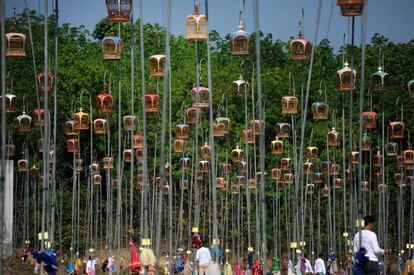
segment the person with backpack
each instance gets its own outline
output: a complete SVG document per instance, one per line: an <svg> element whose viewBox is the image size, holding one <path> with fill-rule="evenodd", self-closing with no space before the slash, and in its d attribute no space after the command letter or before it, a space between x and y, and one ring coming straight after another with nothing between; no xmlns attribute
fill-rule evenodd
<svg viewBox="0 0 414 275"><path fill-rule="evenodd" d="M355 234L354 239L354 253L359 263L359 268L363 270L362 274L369 275L379 275L380 271L378 255L388 254L390 250L386 248L384 249L380 248L378 242L377 235L373 232L375 228L375 217L370 215L364 216L364 225L363 229ZM361 260L364 256L367 258L367 261Z"/></svg>
<svg viewBox="0 0 414 275"><path fill-rule="evenodd" d="M310 262L307 258L307 254L305 252L302 257L300 259L297 265L296 271L298 275L300 275L313 274L313 270Z"/></svg>

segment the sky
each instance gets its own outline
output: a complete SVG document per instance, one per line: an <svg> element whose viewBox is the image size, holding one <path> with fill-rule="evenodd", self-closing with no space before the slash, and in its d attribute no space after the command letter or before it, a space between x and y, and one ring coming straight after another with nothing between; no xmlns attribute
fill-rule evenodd
<svg viewBox="0 0 414 275"><path fill-rule="evenodd" d="M301 8L305 10L305 37L309 40L313 40L316 22L317 0L259 0L260 28L264 33L271 33L274 39L280 39L285 42L292 36L296 36L298 32L298 25L301 15ZM380 33L394 42L408 42L414 38L414 17L412 13L414 6L414 0L370 0L368 4L367 38L369 42L374 33ZM59 0L60 24L67 23L77 27L83 25L92 32L96 23L107 15L104 0ZM327 37L334 48L338 49L342 44L344 33L348 33L349 23L348 18L340 16L340 11L335 0L322 0L322 7L319 34L319 41ZM218 31L222 36L237 30L240 5L240 0L209 0L209 29ZM172 34L185 34L185 17L193 12L193 0L172 0L172 21L171 30ZM164 25L164 0L143 0L144 22L157 23ZM254 33L253 16L253 0L246 0L246 30ZM24 0L6 0L6 15L10 17L13 13L13 7L15 2L16 13L22 12L25 6ZM42 13L44 9L44 0L27 0L30 8ZM360 21L362 17L356 17L355 40L356 44L360 43L361 33ZM134 0L134 18L138 18L139 14L138 6L138 0ZM52 10L55 0L49 0L50 13ZM201 1L202 10L204 14L204 1ZM332 3L334 8L331 13Z"/></svg>

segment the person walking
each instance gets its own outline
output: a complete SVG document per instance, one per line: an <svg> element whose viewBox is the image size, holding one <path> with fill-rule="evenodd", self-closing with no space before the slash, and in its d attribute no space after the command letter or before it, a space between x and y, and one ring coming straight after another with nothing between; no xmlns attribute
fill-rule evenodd
<svg viewBox="0 0 414 275"><path fill-rule="evenodd" d="M370 215L364 216L364 225L363 229L355 234L354 239L354 255L361 250L359 249L365 248L366 252L364 256L368 258L368 261L365 266L362 267L365 275L380 275L380 270L378 256L379 255L387 254L391 251L387 248L383 249L379 247L377 236L374 232L375 227L375 217Z"/></svg>
<svg viewBox="0 0 414 275"><path fill-rule="evenodd" d="M199 267L199 271L198 275L202 275L206 274L207 275L207 272L208 266L212 259L211 254L209 249L204 246L203 241L200 246L196 253L196 261L198 261Z"/></svg>
<svg viewBox="0 0 414 275"><path fill-rule="evenodd" d="M326 274L326 270L325 263L323 259L323 255L321 252L315 262L314 269L315 274L318 275L324 275Z"/></svg>
<svg viewBox="0 0 414 275"><path fill-rule="evenodd" d="M95 266L94 261L96 260L92 260L91 255L90 257L89 255L88 260L86 264L86 273L89 275L95 275Z"/></svg>

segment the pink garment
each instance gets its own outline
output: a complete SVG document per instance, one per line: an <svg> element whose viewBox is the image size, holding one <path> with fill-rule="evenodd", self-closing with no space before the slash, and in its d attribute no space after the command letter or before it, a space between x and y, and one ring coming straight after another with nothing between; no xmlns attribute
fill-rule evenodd
<svg viewBox="0 0 414 275"><path fill-rule="evenodd" d="M242 269L240 265L241 264L236 263L234 267L234 271L236 275L242 275Z"/></svg>
<svg viewBox="0 0 414 275"><path fill-rule="evenodd" d="M108 263L107 267L110 273L111 272L112 272L113 259L110 255L108 258Z"/></svg>

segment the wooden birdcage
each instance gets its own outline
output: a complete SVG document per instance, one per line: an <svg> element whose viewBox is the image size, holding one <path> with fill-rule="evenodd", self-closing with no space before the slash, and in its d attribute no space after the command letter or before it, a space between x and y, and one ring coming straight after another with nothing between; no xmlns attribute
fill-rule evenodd
<svg viewBox="0 0 414 275"><path fill-rule="evenodd" d="M373 156L373 166L376 167L381 167L383 162L383 157L380 153L380 151L378 151L376 155Z"/></svg>
<svg viewBox="0 0 414 275"><path fill-rule="evenodd" d="M246 95L249 91L249 83L243 78L242 74L240 74L239 79L235 81L233 81L233 85L234 95L237 97L242 97Z"/></svg>
<svg viewBox="0 0 414 275"><path fill-rule="evenodd" d="M314 194L315 188L314 184L310 183L311 184L307 184L306 187L306 192L309 196L310 195Z"/></svg>
<svg viewBox="0 0 414 275"><path fill-rule="evenodd" d="M123 51L123 41L120 37L114 36L107 36L109 37L104 37L102 41L102 45L103 59L106 60L120 60L122 59Z"/></svg>
<svg viewBox="0 0 414 275"><path fill-rule="evenodd" d="M237 171L242 174L245 174L247 171L247 162L246 162L243 160L239 162L237 166Z"/></svg>
<svg viewBox="0 0 414 275"><path fill-rule="evenodd" d="M35 165L33 165L29 170L29 175L32 177L38 177L39 175L39 168Z"/></svg>
<svg viewBox="0 0 414 275"><path fill-rule="evenodd" d="M82 131L90 129L89 128L89 114L84 112L82 108L80 108L78 112L73 115L74 125L74 129L78 131Z"/></svg>
<svg viewBox="0 0 414 275"><path fill-rule="evenodd" d="M230 175L232 167L231 163L223 163L220 165L220 169L223 175Z"/></svg>
<svg viewBox="0 0 414 275"><path fill-rule="evenodd" d="M260 133L263 133L265 129L265 126L264 121L257 119L255 119L250 121L250 127L253 132L254 135L260 135Z"/></svg>
<svg viewBox="0 0 414 275"><path fill-rule="evenodd" d="M312 43L302 37L302 35L299 35L299 37L295 39L293 39L290 43L290 49L292 60L297 61L302 61L307 60L310 56L312 49Z"/></svg>
<svg viewBox="0 0 414 275"><path fill-rule="evenodd" d="M336 147L340 146L341 141L341 137L340 133L336 131L334 127L331 128L333 129L329 132L328 133L328 145L331 147Z"/></svg>
<svg viewBox="0 0 414 275"><path fill-rule="evenodd" d="M189 125L185 124L177 124L175 127L175 138L178 139L185 139L185 140L189 138L190 133L190 129Z"/></svg>
<svg viewBox="0 0 414 275"><path fill-rule="evenodd" d="M390 138L395 139L403 139L404 137L405 124L402 122L399 121L389 122L389 127L388 127Z"/></svg>
<svg viewBox="0 0 414 275"><path fill-rule="evenodd" d="M198 167L198 171L202 173L206 173L209 172L210 166L210 165L209 161L205 160L201 160L200 162L199 160Z"/></svg>
<svg viewBox="0 0 414 275"><path fill-rule="evenodd" d="M161 54L156 54L158 55L154 55L149 58L150 72L151 76L154 77L163 77L164 75L164 65L166 57L165 55Z"/></svg>
<svg viewBox="0 0 414 275"><path fill-rule="evenodd" d="M320 172L315 172L313 175L313 179L312 179L314 184L319 184L323 183L323 174Z"/></svg>
<svg viewBox="0 0 414 275"><path fill-rule="evenodd" d="M246 144L254 144L255 142L255 135L253 131L254 130L248 129L246 130L242 130L242 141Z"/></svg>
<svg viewBox="0 0 414 275"><path fill-rule="evenodd" d="M277 137L271 143L271 153L277 155L283 154L284 150L284 144L282 140L278 140L280 139Z"/></svg>
<svg viewBox="0 0 414 275"><path fill-rule="evenodd" d="M5 156L8 157L13 157L15 156L16 146L13 144L6 144L5 147Z"/></svg>
<svg viewBox="0 0 414 275"><path fill-rule="evenodd" d="M403 184L405 187L405 182L403 181L403 177L401 173L395 173L394 176L394 180L396 185L398 185Z"/></svg>
<svg viewBox="0 0 414 275"><path fill-rule="evenodd" d="M8 93L6 93L5 96L5 112L8 113L12 113L16 112L16 108L17 98L15 95ZM1 96L0 98L1 100Z"/></svg>
<svg viewBox="0 0 414 275"><path fill-rule="evenodd" d="M382 67L380 65L377 72L371 75L371 90L374 91L384 91L386 90L388 85L389 79L388 73L384 72Z"/></svg>
<svg viewBox="0 0 414 275"><path fill-rule="evenodd" d="M199 13L199 9L197 5L196 6L193 14L187 16L186 19L186 37L185 35L186 40L193 41L203 41L207 40L208 33L207 32L207 18L206 16Z"/></svg>
<svg viewBox="0 0 414 275"><path fill-rule="evenodd" d="M96 175L100 173L100 167L98 163L94 162L90 165L90 171L91 175Z"/></svg>
<svg viewBox="0 0 414 275"><path fill-rule="evenodd" d="M369 192L370 188L370 186L369 181L362 181L361 184L361 191L364 192Z"/></svg>
<svg viewBox="0 0 414 275"><path fill-rule="evenodd" d="M383 173L381 172L375 172L374 174L373 172L372 178L373 182L378 183L376 184L382 183L384 179L383 177Z"/></svg>
<svg viewBox="0 0 414 275"><path fill-rule="evenodd" d="M26 55L26 37L27 36L22 33L17 33L15 27L13 31L13 32L5 34L5 56L10 57L25 57Z"/></svg>
<svg viewBox="0 0 414 275"><path fill-rule="evenodd" d="M375 112L369 111L367 112L363 112L362 115L363 123L363 127L366 129L375 129L376 127L376 123L377 113Z"/></svg>
<svg viewBox="0 0 414 275"><path fill-rule="evenodd" d="M245 56L251 54L249 53L251 46L251 36L249 33L245 31L244 27L244 23L241 21L240 23L237 31L232 33L230 37L230 46L232 51L232 55L237 56Z"/></svg>
<svg viewBox="0 0 414 275"><path fill-rule="evenodd" d="M190 183L188 179L185 179L181 182L180 187L182 190L187 190L189 189Z"/></svg>
<svg viewBox="0 0 414 275"><path fill-rule="evenodd" d="M52 92L54 89L54 83L55 75L50 72L47 73L48 81L47 85L49 86L45 87L45 73L43 72L41 72L36 75L36 78L38 86L38 92Z"/></svg>
<svg viewBox="0 0 414 275"><path fill-rule="evenodd" d="M216 188L222 190L227 188L227 181L222 177L217 177L216 180Z"/></svg>
<svg viewBox="0 0 414 275"><path fill-rule="evenodd" d="M235 195L240 193L240 187L237 185L232 185L231 188L231 192L234 196Z"/></svg>
<svg viewBox="0 0 414 275"><path fill-rule="evenodd" d="M44 140L45 139L41 138L39 140L38 138L37 144L38 152L41 153L43 152L43 147L45 144L44 145ZM50 139L49 140L49 145L48 143L49 149L49 150L53 150L53 145Z"/></svg>
<svg viewBox="0 0 414 275"><path fill-rule="evenodd" d="M195 125L199 123L200 122L201 110L200 108L191 107L186 110L186 123L189 125Z"/></svg>
<svg viewBox="0 0 414 275"><path fill-rule="evenodd" d="M182 157L181 159L180 157L180 169L188 170L192 168L192 162L190 158L186 157Z"/></svg>
<svg viewBox="0 0 414 275"><path fill-rule="evenodd" d="M344 66L341 70L337 70L336 77L337 87L339 91L351 91L355 90L356 86L356 81L357 71L354 69L349 68L349 63L345 61Z"/></svg>
<svg viewBox="0 0 414 275"><path fill-rule="evenodd" d="M241 150L237 145L235 150L234 148L231 153L233 162L238 163L242 161L244 157L244 153L243 150Z"/></svg>
<svg viewBox="0 0 414 275"><path fill-rule="evenodd" d="M171 174L171 166L168 161L167 161L164 166L164 175L165 177L169 177Z"/></svg>
<svg viewBox="0 0 414 275"><path fill-rule="evenodd" d="M215 137L222 137L228 134L229 134L230 128L230 119L226 117L217 117L213 125L213 133Z"/></svg>
<svg viewBox="0 0 414 275"><path fill-rule="evenodd" d="M245 186L246 184L246 180L245 176L238 175L235 180L235 184L233 185L236 185L240 187Z"/></svg>
<svg viewBox="0 0 414 275"><path fill-rule="evenodd" d="M372 141L368 136L366 133L364 133L362 141L362 151L370 151L372 147Z"/></svg>
<svg viewBox="0 0 414 275"><path fill-rule="evenodd" d="M330 164L329 161L325 161L327 160L321 162L321 170L323 174L327 174L330 168Z"/></svg>
<svg viewBox="0 0 414 275"><path fill-rule="evenodd" d="M29 163L27 159L20 159L19 161L18 159L17 167L17 171L20 172L28 172L29 170Z"/></svg>
<svg viewBox="0 0 414 275"><path fill-rule="evenodd" d="M329 192L330 194L328 186L325 184L324 188L322 190L322 197L326 198L329 197Z"/></svg>
<svg viewBox="0 0 414 275"><path fill-rule="evenodd" d="M119 23L128 22L131 20L130 17L132 6L132 0L105 0L107 12L108 12L108 17L109 21Z"/></svg>
<svg viewBox="0 0 414 275"><path fill-rule="evenodd" d="M337 5L340 6L342 16L358 16L362 15L364 6L364 0L337 0Z"/></svg>
<svg viewBox="0 0 414 275"><path fill-rule="evenodd" d="M292 165L292 162L290 158L284 157L286 158L282 158L281 161L281 169L284 171L290 170Z"/></svg>
<svg viewBox="0 0 414 275"><path fill-rule="evenodd" d="M98 112L103 113L111 113L113 109L113 97L110 93L109 95L105 89L101 94L97 95L96 102L96 104Z"/></svg>
<svg viewBox="0 0 414 275"><path fill-rule="evenodd" d="M134 149L135 157L136 160L139 161L143 161L144 159L144 149L142 148L136 148L138 149Z"/></svg>
<svg viewBox="0 0 414 275"><path fill-rule="evenodd" d="M316 146L308 146L306 149L306 157L310 160L316 160L318 157L319 150L318 149Z"/></svg>
<svg viewBox="0 0 414 275"><path fill-rule="evenodd" d="M283 176L283 182L286 184L284 185L289 185L294 183L294 174L290 172L286 173Z"/></svg>
<svg viewBox="0 0 414 275"><path fill-rule="evenodd" d="M253 189L257 188L257 180L255 178L251 178L249 179L248 180L248 188Z"/></svg>
<svg viewBox="0 0 414 275"><path fill-rule="evenodd" d="M312 115L314 120L327 120L329 116L329 105L325 103L321 102L314 102L311 107Z"/></svg>
<svg viewBox="0 0 414 275"><path fill-rule="evenodd" d="M95 134L99 135L103 135L107 133L107 120L105 119L101 119L97 118L99 119L95 119L93 123L94 129Z"/></svg>
<svg viewBox="0 0 414 275"><path fill-rule="evenodd" d="M107 156L109 157L104 157L103 160L103 168L106 169L113 169L114 167L114 161L113 157L111 157Z"/></svg>
<svg viewBox="0 0 414 275"><path fill-rule="evenodd" d="M413 98L414 98L414 80L410 80L407 85L408 90L409 94L410 97Z"/></svg>
<svg viewBox="0 0 414 275"><path fill-rule="evenodd" d="M175 153L184 153L186 151L187 145L187 141L183 139L175 139L173 143L174 154Z"/></svg>
<svg viewBox="0 0 414 275"><path fill-rule="evenodd" d="M123 152L123 161L127 163L130 163L132 160L133 154L132 149L124 149Z"/></svg>
<svg viewBox="0 0 414 275"><path fill-rule="evenodd" d="M271 171L271 178L274 180L280 180L282 177L282 170L279 168L272 168Z"/></svg>
<svg viewBox="0 0 414 275"><path fill-rule="evenodd" d="M205 160L206 160L210 159L211 153L211 147L206 141L205 143L200 149L200 157Z"/></svg>
<svg viewBox="0 0 414 275"><path fill-rule="evenodd" d="M288 123L277 123L276 126L276 136L280 138L289 138L292 130L291 125Z"/></svg>
<svg viewBox="0 0 414 275"><path fill-rule="evenodd" d="M192 107L195 108L207 109L210 105L210 101L209 97L210 92L208 88L199 86L201 87L195 87L191 90L192 96Z"/></svg>
<svg viewBox="0 0 414 275"><path fill-rule="evenodd" d="M71 138L66 141L67 147L67 152L70 153L79 153L80 151L80 144L79 139Z"/></svg>
<svg viewBox="0 0 414 275"><path fill-rule="evenodd" d="M281 98L282 108L282 114L297 114L298 102L298 101L297 97L293 96L285 96Z"/></svg>
<svg viewBox="0 0 414 275"><path fill-rule="evenodd" d="M414 150L404 150L403 153L403 163L406 168L414 165Z"/></svg>
<svg viewBox="0 0 414 275"><path fill-rule="evenodd" d="M303 164L303 171L305 175L312 175L314 173L315 169L315 164L309 161L308 161Z"/></svg>
<svg viewBox="0 0 414 275"><path fill-rule="evenodd" d="M22 133L27 133L31 131L31 124L32 118L23 111L21 115L17 117L18 129L19 132Z"/></svg>
<svg viewBox="0 0 414 275"><path fill-rule="evenodd" d="M341 178L334 178L333 180L333 184L336 190L337 189L341 189L343 186L343 179Z"/></svg>
<svg viewBox="0 0 414 275"><path fill-rule="evenodd" d="M136 149L143 149L144 147L144 138L143 134L139 133L133 135L133 148Z"/></svg>
<svg viewBox="0 0 414 275"><path fill-rule="evenodd" d="M277 182L277 188L278 192L284 192L285 188L285 183L283 181L279 180Z"/></svg>
<svg viewBox="0 0 414 275"><path fill-rule="evenodd" d="M79 158L76 158L74 161L74 170L79 172L82 171L83 171L84 165L84 160Z"/></svg>
<svg viewBox="0 0 414 275"><path fill-rule="evenodd" d="M123 125L124 131L135 131L136 129L136 123L137 125L136 117L131 115L127 115L123 117Z"/></svg>
<svg viewBox="0 0 414 275"><path fill-rule="evenodd" d="M148 113L158 113L159 111L159 96L156 94L146 94L145 97L145 112Z"/></svg>
<svg viewBox="0 0 414 275"><path fill-rule="evenodd" d="M34 126L37 127L43 127L45 124L46 114L45 110L41 108L42 109L35 109L34 112ZM47 114L49 117L50 119L50 114L48 111Z"/></svg>
<svg viewBox="0 0 414 275"><path fill-rule="evenodd" d="M144 177L143 173L138 173L137 175L136 173L135 180L135 184L137 188L141 188L143 185L144 179L143 179Z"/></svg>
<svg viewBox="0 0 414 275"><path fill-rule="evenodd" d="M386 154L388 157L392 156L396 156L398 155L399 147L398 143L394 142L389 142L385 144L385 150Z"/></svg>
<svg viewBox="0 0 414 275"><path fill-rule="evenodd" d="M96 185L101 185L102 180L102 176L98 174L97 175L93 175L93 184Z"/></svg>
<svg viewBox="0 0 414 275"><path fill-rule="evenodd" d="M405 182L406 186L411 186L414 182L414 176L406 176L405 178Z"/></svg>
<svg viewBox="0 0 414 275"><path fill-rule="evenodd" d="M378 189L379 193L386 193L388 188L386 184L381 183L381 184L378 185Z"/></svg>
<svg viewBox="0 0 414 275"><path fill-rule="evenodd" d="M339 164L336 164L334 163L330 165L330 175L333 176L338 176L340 174L340 170L341 168Z"/></svg>
<svg viewBox="0 0 414 275"><path fill-rule="evenodd" d="M360 161L360 156L358 151L352 151L351 154L351 164L358 164Z"/></svg>
<svg viewBox="0 0 414 275"><path fill-rule="evenodd" d="M80 133L74 129L74 124L76 123L72 120L68 120L70 121L66 121L64 125L64 131L65 135L70 136L77 135Z"/></svg>

